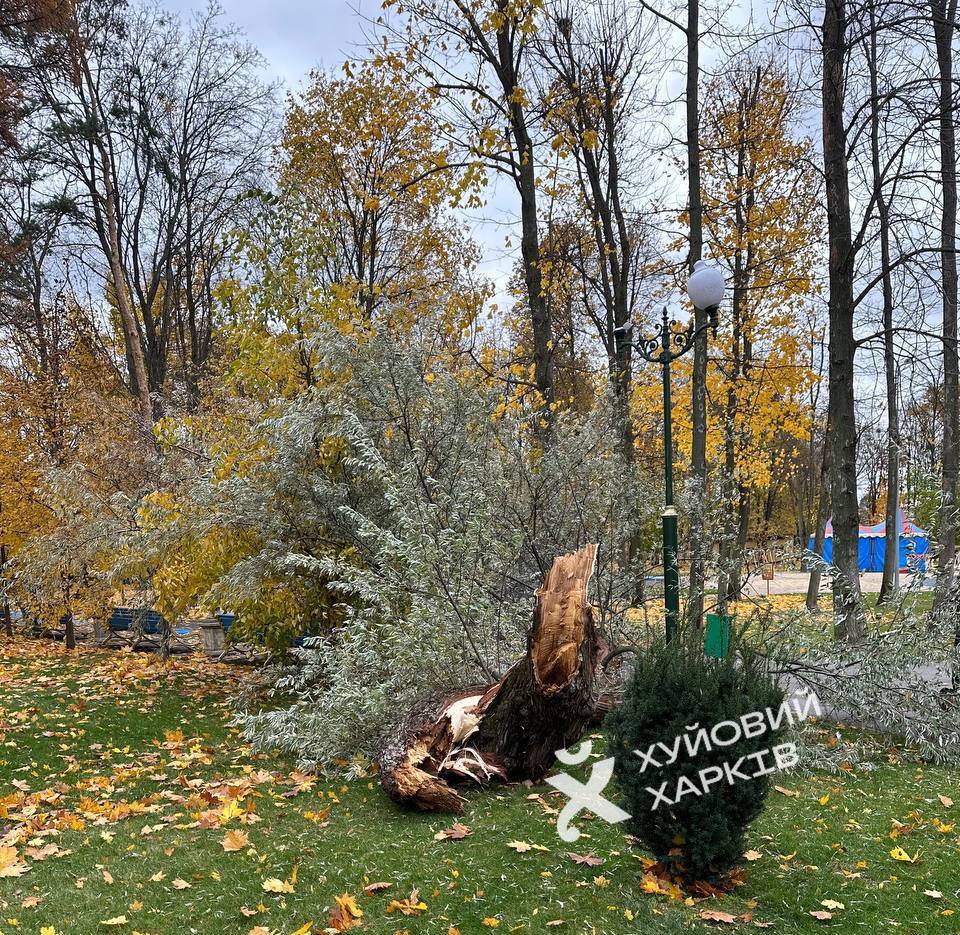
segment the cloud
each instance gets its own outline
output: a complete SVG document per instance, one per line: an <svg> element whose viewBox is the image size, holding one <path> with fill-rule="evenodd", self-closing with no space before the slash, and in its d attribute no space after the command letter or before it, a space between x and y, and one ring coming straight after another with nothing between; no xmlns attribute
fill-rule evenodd
<svg viewBox="0 0 960 935"><path fill-rule="evenodd" d="M373 18L379 12L379 4L370 0L259 0L220 0L225 19L240 27L265 57L269 74L282 80L289 89L297 87L310 69L319 66L336 67L351 53L364 47L364 17ZM203 0L164 0L163 6L184 16L203 7Z"/></svg>

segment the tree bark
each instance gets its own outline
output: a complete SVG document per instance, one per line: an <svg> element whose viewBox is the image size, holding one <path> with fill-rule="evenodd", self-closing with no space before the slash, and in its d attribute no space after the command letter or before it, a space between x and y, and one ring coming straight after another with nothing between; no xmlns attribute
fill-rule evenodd
<svg viewBox="0 0 960 935"><path fill-rule="evenodd" d="M824 442L819 481L819 497L816 514L813 552L818 556L822 556L825 539L826 526L830 518L830 509L831 505L830 488L832 472L831 467L832 459L829 428L828 424ZM811 568L805 604L806 609L812 612L817 610L822 573L818 563ZM806 549L806 541L802 544Z"/></svg>
<svg viewBox="0 0 960 935"><path fill-rule="evenodd" d="M851 641L859 640L865 633L858 567L859 516L857 486L855 401L854 392L854 252L852 239L844 104L845 69L848 55L846 0L826 0L822 35L823 77L822 91L824 167L828 221L829 259L829 431L827 441L833 448L831 476L834 535L833 563L839 573L834 579L835 637Z"/></svg>
<svg viewBox="0 0 960 935"><path fill-rule="evenodd" d="M941 222L942 301L942 326L944 369L944 399L940 552L935 607L939 609L956 600L953 591L957 545L957 515L958 461L960 441L960 401L958 397L958 377L960 370L958 358L956 230L957 226L957 191L953 57L952 44L957 7L957 0L931 0L931 15L938 63L939 127L942 197ZM956 642L960 646L960 618L956 624Z"/></svg>
<svg viewBox="0 0 960 935"><path fill-rule="evenodd" d="M749 534L751 506L751 492L749 487L741 484L737 487L739 494L739 502L736 512L736 538L727 576L726 587L726 593L723 597L726 602L734 602L740 599L743 586L743 566Z"/></svg>
<svg viewBox="0 0 960 935"><path fill-rule="evenodd" d="M107 260L124 337L131 389L138 402L143 425L149 430L154 423L148 376L143 349L122 260L122 250L120 242L118 207L113 165L103 139L104 127L96 83L91 73L85 50L85 41L74 24L73 48L78 76L78 89L86 89L90 101L85 102L92 125L89 129L89 176L87 180L94 209L94 224ZM99 170L102 191L97 189L96 177Z"/></svg>
<svg viewBox="0 0 960 935"><path fill-rule="evenodd" d="M64 630L64 641L65 645L68 650L74 650L76 646L75 627L73 611L67 611L61 617L60 622Z"/></svg>
<svg viewBox="0 0 960 935"><path fill-rule="evenodd" d="M2 608L5 632L7 637L12 638L14 634L7 589L9 583L6 578L7 554L7 548L5 544L0 544L0 569L2 569L2 581L3 587L2 604Z"/></svg>
<svg viewBox="0 0 960 935"><path fill-rule="evenodd" d="M541 399L543 417L549 430L555 400L551 318L543 285L538 211L535 154L527 123L518 70L521 59L515 44L517 34L509 12L510 0L497 0L497 9L504 19L496 35L497 52L494 62L508 110L508 114L515 155L514 179L521 201L521 252L528 304L530 312L533 347L534 380Z"/></svg>
<svg viewBox="0 0 960 935"><path fill-rule="evenodd" d="M556 559L537 595L532 625L528 633L527 654L496 683L478 688L469 688L434 699L404 721L388 740L379 759L381 785L393 801L424 810L462 812L464 800L454 785L467 780L484 783L490 780L540 780L554 763L555 753L578 739L596 711L599 693L595 691L600 647L587 594L597 552L594 544Z"/></svg>
<svg viewBox="0 0 960 935"><path fill-rule="evenodd" d="M871 95L870 116L871 140L871 155L874 190L877 203L881 254L881 276L883 304L883 352L888 422L886 459L887 463L887 498L885 512L885 557L878 603L888 602L899 591L899 523L900 479L899 475L900 439L896 365L893 324L894 302L891 269L889 204L883 189L884 175L881 165L880 140L880 103L876 17L872 6L870 12L870 33L868 59Z"/></svg>

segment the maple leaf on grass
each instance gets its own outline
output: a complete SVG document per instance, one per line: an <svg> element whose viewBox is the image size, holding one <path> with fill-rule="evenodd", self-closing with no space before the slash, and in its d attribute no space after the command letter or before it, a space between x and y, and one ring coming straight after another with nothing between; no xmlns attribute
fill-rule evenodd
<svg viewBox="0 0 960 935"><path fill-rule="evenodd" d="M361 919L364 913L357 905L354 897L349 894L343 894L335 898L336 906L331 913L328 922L328 929L338 933L362 925Z"/></svg>
<svg viewBox="0 0 960 935"><path fill-rule="evenodd" d="M682 892L679 886L671 881L668 877L662 877L649 871L644 873L641 882L641 889L644 893L653 894L665 895L674 900L678 900L682 898Z"/></svg>
<svg viewBox="0 0 960 935"><path fill-rule="evenodd" d="M920 852L918 850L912 857L901 847L896 845L890 852L890 856L897 861L912 863L916 863L920 856Z"/></svg>
<svg viewBox="0 0 960 935"><path fill-rule="evenodd" d="M459 822L448 828L437 832L434 836L434 841L451 840L461 840L468 836L472 835L472 830L467 826Z"/></svg>
<svg viewBox="0 0 960 935"><path fill-rule="evenodd" d="M393 886L393 884L389 882L377 881L364 886L364 892L369 895L372 895L376 893L387 889Z"/></svg>
<svg viewBox="0 0 960 935"><path fill-rule="evenodd" d="M727 924L737 924L738 918L731 914L720 910L701 910L699 916L705 921L709 921Z"/></svg>
<svg viewBox="0 0 960 935"><path fill-rule="evenodd" d="M507 847L512 849L519 853L525 853L532 851L549 852L548 848L542 845L529 843L525 841L515 840L507 843Z"/></svg>
<svg viewBox="0 0 960 935"><path fill-rule="evenodd" d="M31 868L25 863L20 861L16 849L8 846L0 847L0 878L9 877L18 877L28 872Z"/></svg>
<svg viewBox="0 0 960 935"><path fill-rule="evenodd" d="M567 857L571 859L574 863L591 867L600 865L604 863L604 859L598 857L592 854L583 855L572 852L567 852Z"/></svg>
<svg viewBox="0 0 960 935"><path fill-rule="evenodd" d="M291 883L275 878L268 878L262 882L262 887L264 891L274 893L294 893L294 888Z"/></svg>
<svg viewBox="0 0 960 935"><path fill-rule="evenodd" d="M406 916L413 915L427 910L427 905L419 899L419 893L417 889L413 889L409 897L405 899L399 900L395 899L391 900L386 909L387 914L397 911Z"/></svg>
<svg viewBox="0 0 960 935"><path fill-rule="evenodd" d="M243 830L234 829L227 832L221 841L221 845L224 851L229 853L244 850L249 844L249 836L247 832Z"/></svg>

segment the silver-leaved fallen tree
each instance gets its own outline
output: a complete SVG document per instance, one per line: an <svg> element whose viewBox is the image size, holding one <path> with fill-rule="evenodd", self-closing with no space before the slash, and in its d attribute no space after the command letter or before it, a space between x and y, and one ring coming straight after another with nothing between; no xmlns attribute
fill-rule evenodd
<svg viewBox="0 0 960 935"><path fill-rule="evenodd" d="M643 576L641 542L656 543L657 494L640 488L622 457L609 406L604 402L588 414L557 417L549 446L541 445L527 415L502 411L502 392L444 373L425 381L422 360L382 336L360 343L329 333L311 349L344 375L336 390L320 390L286 404L261 427L270 455L266 466L230 486L196 484L194 497L254 519L266 531L264 548L229 571L218 585L219 592L239 595L283 574L321 581L337 598L338 624L310 639L293 661L270 672L270 698L246 711L241 723L254 744L292 751L306 764L324 764L375 755L398 736L398 724L463 693L501 685L498 706L505 711L512 691L521 692L515 663L529 657L527 632L534 623L535 596L559 556L600 542L581 563L579 600L591 622L583 647L592 668L599 668L601 649L622 639L623 617ZM558 734L543 731L543 753L531 759L528 775L547 768L557 739L573 739L589 718L601 688L578 685L578 714L569 704ZM579 663L567 660L580 649L544 638L557 665L579 672ZM334 438L341 449L334 469L316 457L316 448ZM481 777L503 767L492 758L474 766ZM588 607L585 580L593 576ZM554 667L558 686L565 680Z"/></svg>

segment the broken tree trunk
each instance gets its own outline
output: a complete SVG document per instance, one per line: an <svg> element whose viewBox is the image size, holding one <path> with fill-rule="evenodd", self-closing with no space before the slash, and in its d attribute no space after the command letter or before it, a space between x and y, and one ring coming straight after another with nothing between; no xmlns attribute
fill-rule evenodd
<svg viewBox="0 0 960 935"><path fill-rule="evenodd" d="M594 714L597 703L596 683L601 650L587 593L596 557L596 545L590 544L574 553L557 558L537 594L532 624L527 637L527 653L498 682L435 699L402 725L379 758L382 787L394 801L429 811L462 811L464 801L453 785L460 782L541 780L555 760L555 751L577 741Z"/></svg>

